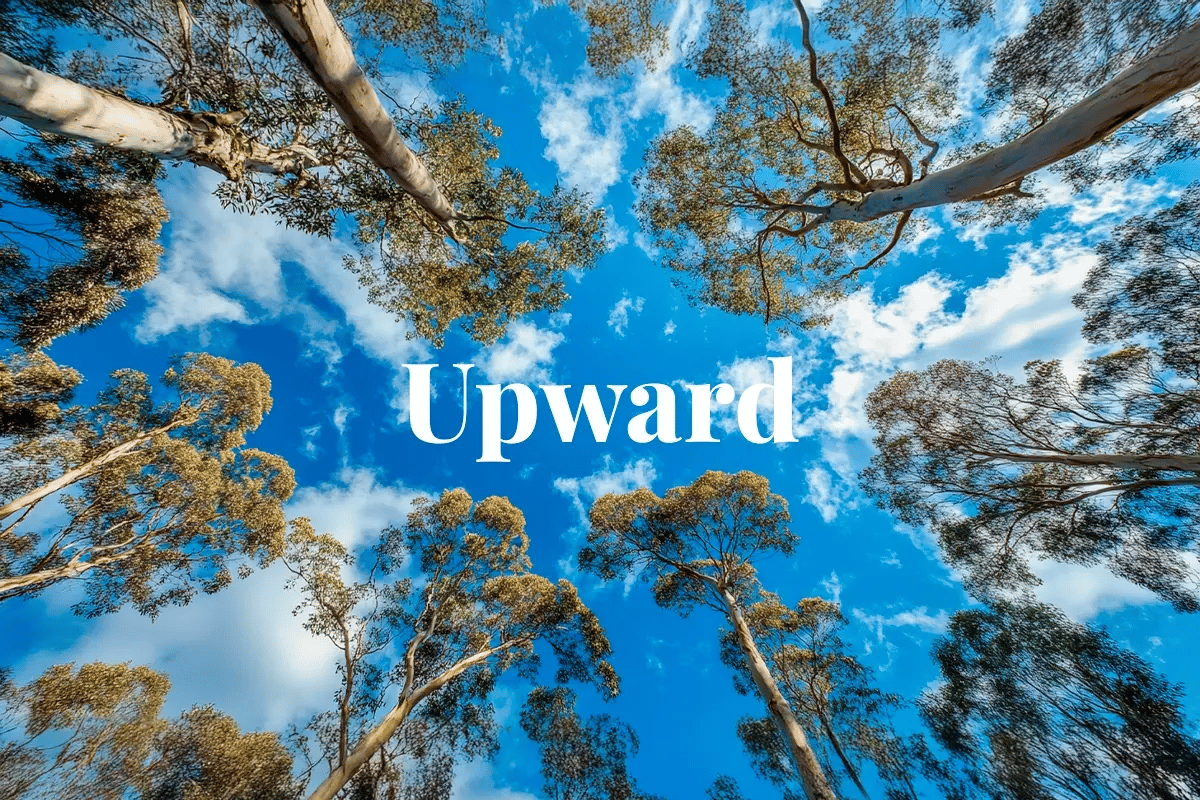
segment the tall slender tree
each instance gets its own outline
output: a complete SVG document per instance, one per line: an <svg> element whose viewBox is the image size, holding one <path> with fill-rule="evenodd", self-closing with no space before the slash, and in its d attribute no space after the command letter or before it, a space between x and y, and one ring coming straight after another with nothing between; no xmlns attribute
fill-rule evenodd
<svg viewBox="0 0 1200 800"><path fill-rule="evenodd" d="M295 523L286 560L304 594L308 629L337 643L344 656L337 712L317 727L328 751L329 774L309 796L309 800L331 800L364 768L388 780L388 764L403 773L398 756L416 751L439 776L450 766L431 742L442 742L469 755L490 752L494 747L493 709L488 699L500 674L510 671L535 680L541 664L540 646L555 654L558 682L576 681L598 687L607 697L618 693L618 678L606 659L611 649L598 621L568 581L552 582L531 571L523 515L504 498L490 497L475 503L463 489L446 490L436 501L420 500L403 528L388 528L375 551L379 560L365 581L348 580L342 571L352 558L335 539L317 535L305 520ZM390 642L400 653L399 662L387 670L371 658ZM420 573L384 585L383 578L411 566Z"/></svg>
<svg viewBox="0 0 1200 800"><path fill-rule="evenodd" d="M270 381L260 367L201 354L177 358L161 381L176 397L156 404L146 375L121 369L89 408L62 408L60 417L45 428L10 438L0 460L0 600L36 594L60 582L82 579L87 591L75 610L90 616L111 611L129 603L144 613L155 614L163 605L187 603L198 589L213 593L229 583L235 563L240 575L248 574L252 564L265 565L282 554L286 530L282 506L295 486L292 469L280 457L245 446L245 435L257 428L271 406ZM52 497L61 501L67 520L39 522L33 512Z"/></svg>
<svg viewBox="0 0 1200 800"><path fill-rule="evenodd" d="M745 619L785 697L806 724L826 772L836 789L839 781L848 778L862 798L870 797L864 783L864 763L872 763L890 798L916 798L912 766L904 753L905 745L892 726L891 714L902 705L902 698L876 689L868 668L858 661L840 635L846 623L837 604L820 598L806 598L790 609L771 593L763 592L761 600L746 609ZM794 782L784 746L771 719L746 717L738 723L738 734L760 775L791 794ZM728 630L721 640L721 659L734 670L735 687L743 694L754 693L754 686L733 632Z"/></svg>
<svg viewBox="0 0 1200 800"><path fill-rule="evenodd" d="M784 498L771 493L766 478L747 471L731 475L709 470L690 485L671 489L661 499L645 487L624 495L607 494L596 501L591 510L588 542L578 555L581 568L608 580L633 574L652 583L657 604L685 614L702 605L718 612L730 627L758 696L765 705L784 742L797 778L809 800L827 800L836 797L803 726L777 681L744 614L761 594L753 563L754 557L774 552L792 554L798 538L787 527L790 518Z"/></svg>

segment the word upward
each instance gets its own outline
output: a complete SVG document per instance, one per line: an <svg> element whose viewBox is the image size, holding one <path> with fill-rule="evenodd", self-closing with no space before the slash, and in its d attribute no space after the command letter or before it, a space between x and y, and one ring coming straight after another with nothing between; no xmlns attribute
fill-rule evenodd
<svg viewBox="0 0 1200 800"><path fill-rule="evenodd" d="M731 384L689 385L691 419L689 443L719 441L712 436L712 406L736 404L736 423L744 439L757 444L795 442L792 420L792 357L771 357L772 382L750 385L739 398ZM538 419L539 401L533 389L523 384L487 384L474 387L480 392L482 453L477 462L510 462L502 453L502 446L523 442L534 432ZM570 385L538 385L562 442L572 442L584 416L591 436L598 443L606 442L628 385L606 385L613 397L607 409L596 385L586 384L574 404L567 396ZM682 441L676 433L676 400L674 388L666 384L650 383L636 386L628 395L629 403L638 408L649 408L630 417L626 428L629 439L637 443ZM438 438L431 427L431 373L438 365L404 365L409 374L410 427L421 441L433 444L446 444L456 441L466 431L469 408L468 374L474 364L454 364L462 376L462 411L459 431L451 438ZM764 436L758 427L759 405L764 392L770 392L772 435ZM515 430L505 438L502 399L510 393L516 401Z"/></svg>

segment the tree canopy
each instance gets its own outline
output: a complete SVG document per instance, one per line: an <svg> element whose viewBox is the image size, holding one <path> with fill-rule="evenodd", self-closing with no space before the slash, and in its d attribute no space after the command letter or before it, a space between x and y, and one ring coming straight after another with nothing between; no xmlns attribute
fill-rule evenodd
<svg viewBox="0 0 1200 800"><path fill-rule="evenodd" d="M57 418L40 408L43 425L10 437L0 460L0 599L29 596L63 581L82 579L87 591L75 610L91 617L129 605L153 615L164 605L188 603L198 589L212 593L231 582L233 565L242 576L282 555L285 530L283 507L296 485L291 467L277 456L245 446L245 435L257 428L271 406L270 381L260 367L202 354L177 358L161 380L174 397L158 403L145 374L120 369L88 408L56 406ZM42 523L33 512L50 497L60 500L67 519ZM54 382L72 384L78 375L58 369L42 356L31 362ZM10 395L1 399L8 419L29 408L28 397Z"/></svg>
<svg viewBox="0 0 1200 800"><path fill-rule="evenodd" d="M987 776L1002 796L1023 800L1059 798L1144 798L1183 797L1200 790L1200 742L1191 735L1181 714L1181 690L1163 679L1140 657L1120 647L1105 631L1074 623L1053 607L999 602L988 608L960 611L953 615L947 634L933 649L945 682L920 699L922 713L940 743Z"/></svg>
<svg viewBox="0 0 1200 800"><path fill-rule="evenodd" d="M531 571L524 517L506 498L490 497L476 503L464 489L453 489L435 499L418 500L404 527L386 529L375 550L377 560L366 581L346 580L343 571L354 559L335 538L317 535L305 519L295 522L285 561L305 595L306 628L333 641L341 652L342 686L335 715L317 719L313 727L325 749L330 773L308 798L315 800L334 797L360 769L384 770L388 761L399 767L401 755L429 756L423 768L444 771L447 763L435 746L439 742L468 755L493 752L495 727L490 696L499 676L507 672L536 681L542 664L541 646L554 653L558 683L577 682L594 686L605 696L617 695L620 681L607 659L611 649L600 623L567 580L551 581ZM378 657L390 643L401 655L389 669ZM366 616L357 610L371 602Z"/></svg>
<svg viewBox="0 0 1200 800"><path fill-rule="evenodd" d="M1138 153L1123 161L1125 173L1136 173L1188 157L1195 143L1187 133L1195 106L1125 129L1127 122L1200 81L1195 52L1200 42L1194 11L1165 3L1124 0L1091 5L1073 2L1047 2L1022 31L997 47L986 103L1003 134L998 142L958 124L957 76L946 56L949 39L993 11L990 3L826 3L812 16L801 0L794 3L802 27L798 46L761 38L740 0L719 0L710 12L705 35L689 61L698 77L718 79L728 87L724 103L707 133L685 126L664 133L651 144L639 180L641 221L694 301L788 325L816 324L859 274L882 262L909 233L915 211L954 203L960 218L997 224L1031 219L1037 212L1037 194L1025 179L1050 164L1082 177L1102 169L1099 151L1134 142Z"/></svg>

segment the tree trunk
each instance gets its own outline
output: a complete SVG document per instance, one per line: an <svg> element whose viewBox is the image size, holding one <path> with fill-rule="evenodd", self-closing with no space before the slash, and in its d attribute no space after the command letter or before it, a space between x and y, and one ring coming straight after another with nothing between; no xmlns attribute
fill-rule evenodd
<svg viewBox="0 0 1200 800"><path fill-rule="evenodd" d="M278 31L292 51L331 100L344 122L360 143L371 160L438 221L450 237L458 240L455 225L457 213L416 154L405 144L367 77L357 62L350 42L324 0L250 0Z"/></svg>
<svg viewBox="0 0 1200 800"><path fill-rule="evenodd" d="M817 705L817 717L836 754L853 782L865 800L870 800L869 795L859 776L858 771L852 763L842 747L840 740L833 729L826 715L820 708L820 701L814 696L814 701Z"/></svg>
<svg viewBox="0 0 1200 800"><path fill-rule="evenodd" d="M458 662L447 670L405 697L362 739L344 761L309 795L308 800L332 800L360 768L370 760L396 732L415 707L424 699L471 667L481 663L500 650L508 646L511 642L475 654Z"/></svg>
<svg viewBox="0 0 1200 800"><path fill-rule="evenodd" d="M181 419L159 427L126 441L93 458L81 465L64 473L58 477L0 507L0 520L43 500L48 496L92 474L104 466L134 451L157 435L165 433L187 420Z"/></svg>
<svg viewBox="0 0 1200 800"><path fill-rule="evenodd" d="M297 144L273 149L247 136L236 126L241 115L208 113L183 114L147 106L112 93L94 89L30 67L0 52L0 115L9 116L33 128L55 134L122 149L149 153L162 159L187 161L216 171L232 180L239 180L246 171L279 174L297 172L317 162L310 149Z"/></svg>
<svg viewBox="0 0 1200 800"><path fill-rule="evenodd" d="M1200 473L1200 456L1180 454L1122 454L1014 453L999 451L971 450L979 455L987 458L1015 463L1039 463L1086 467L1090 466L1126 470L1152 470Z"/></svg>
<svg viewBox="0 0 1200 800"><path fill-rule="evenodd" d="M1102 140L1129 121L1200 81L1200 22L1196 22L1109 81L1097 91L1020 138L953 167L933 173L910 185L872 192L859 202L837 201L830 209L827 221L867 221L915 209L965 201L1009 185L1043 167L1073 155Z"/></svg>
<svg viewBox="0 0 1200 800"><path fill-rule="evenodd" d="M779 689L760 652L733 596L723 589L719 593L726 608L727 617L734 630L759 694L766 704L771 715L788 745L789 751L808 800L837 800L809 743L792 709Z"/></svg>

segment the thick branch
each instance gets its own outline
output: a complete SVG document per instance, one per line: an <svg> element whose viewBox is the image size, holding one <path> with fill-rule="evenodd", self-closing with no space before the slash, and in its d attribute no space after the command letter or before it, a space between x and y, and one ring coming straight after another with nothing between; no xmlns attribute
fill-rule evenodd
<svg viewBox="0 0 1200 800"><path fill-rule="evenodd" d="M984 457L1008 462L1057 464L1070 466L1091 467L1104 467L1126 470L1152 470L1193 472L1200 473L1200 456L1187 454L1085 454L1053 453L1032 453L1028 454L970 448L971 452Z"/></svg>
<svg viewBox="0 0 1200 800"><path fill-rule="evenodd" d="M50 495L94 473L106 465L133 452L148 442L156 435L167 432L185 422L187 418L181 418L168 424L148 431L119 444L73 469L69 470L58 477L15 499L0 507L0 521L16 512L33 505Z"/></svg>
<svg viewBox="0 0 1200 800"><path fill-rule="evenodd" d="M811 42L809 19L802 0L793 0L801 19L802 27L802 43L808 53L810 80L820 93L824 101L829 119L831 140L834 155L842 168L845 183L854 183L851 163L843 151L841 144L841 133L831 92L818 73L817 54Z"/></svg>
<svg viewBox="0 0 1200 800"><path fill-rule="evenodd" d="M374 163L437 220L451 238L458 240L455 225L458 215L421 160L404 142L367 77L357 62L350 42L324 0L250 0L277 30L292 51L332 102L345 123Z"/></svg>
<svg viewBox="0 0 1200 800"><path fill-rule="evenodd" d="M410 694L401 698L400 702L364 737L342 763L309 795L308 800L332 800L360 768L365 764L388 742L419 703L470 668L484 662L493 655L510 647L529 641L529 637L517 637L492 648L481 651L461 660Z"/></svg>
<svg viewBox="0 0 1200 800"><path fill-rule="evenodd" d="M908 186L873 192L859 202L839 201L831 206L828 221L868 221L909 210L971 200L1019 181L1023 177L1100 142L1128 122L1200 81L1200 21L1180 32L1086 98L1058 114L1042 126L1009 143L950 168L940 170Z"/></svg>
<svg viewBox="0 0 1200 800"><path fill-rule="evenodd" d="M247 136L236 126L238 115L209 113L183 114L143 105L115 94L91 88L30 67L0 52L0 115L11 117L33 128L55 134L122 149L149 153L161 159L186 161L211 169L235 181L248 171L274 174L297 173L318 161L313 151L299 144L273 149Z"/></svg>

